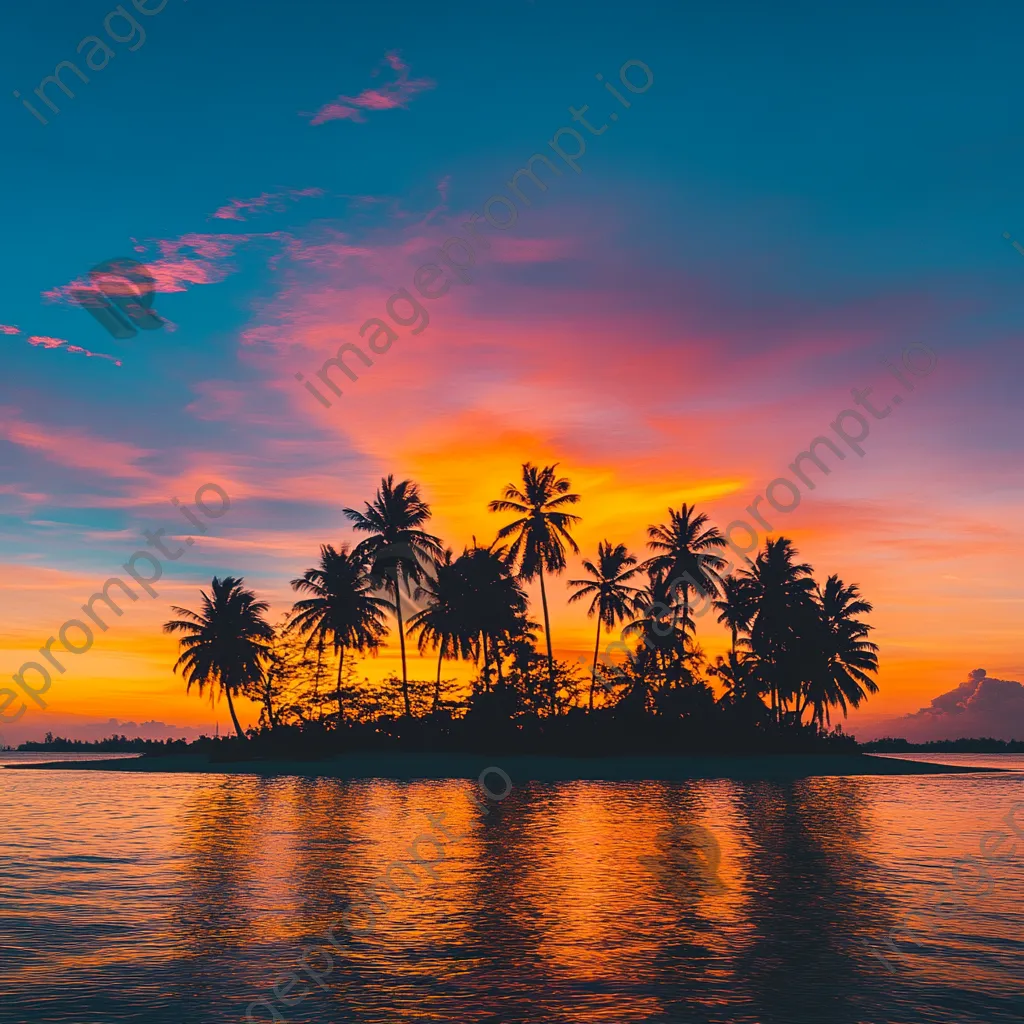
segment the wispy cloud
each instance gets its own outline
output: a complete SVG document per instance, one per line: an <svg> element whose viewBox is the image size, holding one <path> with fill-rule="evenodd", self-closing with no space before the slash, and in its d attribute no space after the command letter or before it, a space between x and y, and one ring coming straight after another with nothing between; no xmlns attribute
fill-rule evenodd
<svg viewBox="0 0 1024 1024"><path fill-rule="evenodd" d="M295 201L301 198L317 198L325 196L325 190L318 188L297 189L288 189L276 192L265 192L253 199L231 199L227 205L221 207L211 215L215 219L246 221L248 215L264 210L269 207L272 212L284 212L286 200Z"/></svg>
<svg viewBox="0 0 1024 1024"><path fill-rule="evenodd" d="M68 352L111 361L117 366L123 366L122 361L111 355L93 352L80 346L70 344L67 340L49 336L38 336L34 335L27 338L28 343L33 346L48 349L64 349Z"/></svg>
<svg viewBox="0 0 1024 1024"><path fill-rule="evenodd" d="M37 335L30 335L26 339L31 346L47 349L63 349L68 352L111 361L118 367L123 366L122 361L111 355L93 352L80 346L70 344L67 340L51 336ZM18 327L0 324L0 335L14 336L23 333Z"/></svg>
<svg viewBox="0 0 1024 1024"><path fill-rule="evenodd" d="M159 257L143 261L155 281L153 291L160 293L186 292L190 285L201 285L218 283L237 271L235 265L231 262L237 251L244 246L263 240L285 243L291 240L291 236L282 232L227 234L196 233L192 232L173 239L155 239L150 241L159 253ZM80 278L41 293L45 301L52 303L79 305L74 295L82 290L97 291L95 284L87 278ZM144 252L144 247L138 246L135 251Z"/></svg>
<svg viewBox="0 0 1024 1024"><path fill-rule="evenodd" d="M310 124L314 126L334 120L366 121L362 111L377 111L400 108L406 109L411 98L422 91L435 88L436 82L427 78L409 79L409 68L395 51L387 52L381 65L371 73L376 77L386 66L397 74L397 79L378 88L365 89L356 97L341 95L323 106L313 115L303 114L311 119Z"/></svg>
<svg viewBox="0 0 1024 1024"><path fill-rule="evenodd" d="M51 462L93 472L115 479L151 480L151 474L137 465L154 453L127 442L112 441L90 432L76 428L58 428L23 418L17 409L0 407L0 426L8 443L41 454Z"/></svg>

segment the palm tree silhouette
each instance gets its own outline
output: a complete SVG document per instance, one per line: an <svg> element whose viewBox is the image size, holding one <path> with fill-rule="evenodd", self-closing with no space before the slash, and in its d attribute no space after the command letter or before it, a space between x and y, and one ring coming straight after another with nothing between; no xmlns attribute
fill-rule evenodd
<svg viewBox="0 0 1024 1024"><path fill-rule="evenodd" d="M424 563L432 565L442 557L443 551L440 539L419 529L431 516L429 505L421 498L418 486L410 480L404 480L395 485L393 475L388 474L381 482L373 502L365 502L365 513L349 508L342 509L344 514L352 523L355 531L371 534L355 548L356 555L373 564L372 577L393 596L393 604L397 619L402 663L402 687L406 717L411 717L401 593L403 588L410 594L412 583L419 584L424 578Z"/></svg>
<svg viewBox="0 0 1024 1024"><path fill-rule="evenodd" d="M489 502L489 509L494 512L513 512L522 517L498 530L497 539L515 538L507 552L507 563L513 567L518 566L517 577L528 582L539 575L542 602L549 674L551 713L555 712L555 678L548 606L543 572L560 573L566 566L565 543L578 555L579 549L568 530L580 520L578 516L562 511L563 506L579 502L579 494L569 493L571 485L569 479L555 477L557 463L540 469L528 462L522 465L522 489L511 483L505 486L502 499Z"/></svg>
<svg viewBox="0 0 1024 1024"><path fill-rule="evenodd" d="M587 617L597 617L597 629L589 697L589 710L593 710L594 691L602 625L611 631L617 623L632 619L638 588L625 584L639 572L635 567L637 559L629 554L624 544L619 544L614 547L606 540L599 543L597 565L586 558L583 562L583 568L592 575L592 580L569 580L569 586L576 589L569 599L569 603L592 597Z"/></svg>
<svg viewBox="0 0 1024 1024"><path fill-rule="evenodd" d="M417 592L427 598L427 606L409 620L409 635L418 634L421 654L430 646L439 652L435 705L439 702L441 662L443 658L482 658L485 687L489 688L490 664L494 661L499 681L502 681L502 644L510 645L513 639L522 636L527 626L525 615L528 603L525 592L509 571L504 559L505 549L500 546L481 547L475 544L452 562L450 549L445 552L433 579L428 578Z"/></svg>
<svg viewBox="0 0 1024 1024"><path fill-rule="evenodd" d="M715 665L707 670L709 674L721 680L725 688L723 699L726 703L738 707L749 704L758 699L757 686L756 659L750 656L741 659L734 650L729 652L728 658L724 658L720 655L716 656Z"/></svg>
<svg viewBox="0 0 1024 1024"><path fill-rule="evenodd" d="M803 702L798 709L798 718L809 703L813 710L812 720L822 727L826 723L830 724L829 706L841 706L845 717L848 704L856 709L869 693L878 692L878 685L867 673L878 673L877 645L865 639L872 627L856 617L872 612L873 606L862 598L856 585L845 586L836 574L827 579L824 589L819 588L816 594L817 624L814 647L815 669L810 675Z"/></svg>
<svg viewBox="0 0 1024 1024"><path fill-rule="evenodd" d="M468 602L462 617L470 629L478 634L485 664L485 678L489 661L493 659L499 684L503 683L502 644L510 644L512 639L523 634L530 624L525 619L528 601L524 590L507 565L507 549L496 542L486 548L477 545L474 538L473 546L467 549L457 562L466 581Z"/></svg>
<svg viewBox="0 0 1024 1024"><path fill-rule="evenodd" d="M722 583L718 572L728 563L713 551L724 548L727 542L717 528L708 525L709 519L705 513L696 514L695 507L684 503L678 512L668 508L669 525L648 526L648 547L659 553L643 564L644 570L663 574L673 587L682 587L684 614L689 608L689 589L692 584L701 596L716 596Z"/></svg>
<svg viewBox="0 0 1024 1024"><path fill-rule="evenodd" d="M676 586L670 586L667 575L654 569L647 569L648 583L638 593L633 601L635 617L623 630L624 635L639 633L641 637L640 649L649 653L649 659L667 687L673 677L683 679L687 654L686 645L687 633L695 634L695 623L687 604L681 600Z"/></svg>
<svg viewBox="0 0 1024 1024"><path fill-rule="evenodd" d="M827 735L833 710L846 714L877 692L878 646L870 641L872 605L834 574L819 586L788 537L768 541L748 568L726 576L722 535L691 504L668 510L668 522L648 527L649 554L641 565L625 545L602 540L567 588L568 605L581 603L597 626L588 700L579 669L554 660L547 590L550 574L563 572L570 552L579 553L571 531L581 518L567 510L580 499L554 465L523 463L521 484L508 484L488 509L508 515L490 546L473 541L458 557L425 529L432 513L415 482L386 476L362 511L344 508L345 518L362 537L355 546L323 544L316 563L291 582L296 600L276 633L266 620L267 606L237 577L214 578L197 612L175 606L163 631L182 635L175 668L213 704L226 695L236 735L245 738L234 704L239 693L262 704L258 733L273 732L274 749L288 747L292 724L310 743L339 747L343 722L368 723L368 735L391 735L399 744L409 741L417 686L408 676L406 638L438 655L431 718L420 739L473 744L479 730L496 730L489 739L519 736L546 749L585 739L598 685L611 690L609 671L596 681L602 637L620 626L626 659L607 702L626 725L628 746L649 736L657 743L717 736L732 728L740 740L758 735L803 748L806 736L825 732L824 746L842 748L847 738ZM393 679L377 690L371 680L353 681L353 653L375 654L387 637L391 612L398 618L404 710L396 724ZM731 635L731 648L710 667L697 639L694 591ZM442 701L443 663L461 659L477 663L464 701ZM523 585L539 576L546 654ZM335 717L327 674L331 646L338 656ZM467 710L465 722L441 713L460 704ZM779 727L786 721L793 727L788 738Z"/></svg>
<svg viewBox="0 0 1024 1024"><path fill-rule="evenodd" d="M339 725L344 715L341 682L346 648L358 651L375 651L386 632L385 613L390 607L389 602L372 594L376 587L362 559L344 545L338 551L330 544L321 546L320 561L318 565L305 571L301 577L291 581L292 588L298 592L313 595L294 604L288 630L296 629L307 637L306 649L316 640L320 650L329 639L339 659L336 692Z"/></svg>
<svg viewBox="0 0 1024 1024"><path fill-rule="evenodd" d="M751 591L745 579L729 574L721 580L722 598L713 602L713 607L720 613L717 617L717 621L729 628L731 636L731 652L734 657L737 653L738 633L748 629L755 610Z"/></svg>
<svg viewBox="0 0 1024 1024"><path fill-rule="evenodd" d="M780 716L786 702L797 694L800 679L804 674L802 659L806 660L808 636L814 616L813 599L815 585L810 564L795 562L797 552L788 538L780 537L776 540L767 540L764 551L759 553L752 568L741 572L755 610L750 626L750 648L758 660L759 671L769 684L772 712Z"/></svg>
<svg viewBox="0 0 1024 1024"><path fill-rule="evenodd" d="M262 676L261 660L269 656L269 646L264 642L273 638L273 628L263 617L269 607L266 602L257 600L254 592L243 587L244 579L229 576L222 580L214 576L211 586L212 597L202 590L202 613L172 605L172 612L184 618L166 621L162 632L187 634L178 642L182 651L174 667L175 671L180 667L187 682L187 693L196 683L201 697L207 684L211 689L211 706L219 693L226 696L232 721L239 739L245 739L234 708L232 696L259 682Z"/></svg>
<svg viewBox="0 0 1024 1024"><path fill-rule="evenodd" d="M463 575L452 559L453 551L448 547L435 566L433 577L428 575L418 587L417 595L426 599L427 605L409 619L407 634L418 637L418 650L422 656L430 646L438 652L437 674L432 709L435 713L440 705L442 663L444 659L472 659L476 657L475 636L470 633L464 621L466 586Z"/></svg>

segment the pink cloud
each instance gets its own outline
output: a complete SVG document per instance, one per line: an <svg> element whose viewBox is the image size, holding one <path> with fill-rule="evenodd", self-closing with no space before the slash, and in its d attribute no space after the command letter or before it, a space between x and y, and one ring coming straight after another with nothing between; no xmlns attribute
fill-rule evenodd
<svg viewBox="0 0 1024 1024"><path fill-rule="evenodd" d="M162 239L150 240L160 254L159 258L143 262L155 280L154 291L162 293L185 292L189 285L215 284L221 281L237 270L230 261L239 248L264 239L287 243L291 236L282 232L227 234L188 233L174 239ZM76 290L97 291L96 286L87 278L81 278L41 293L46 302L78 305L73 296ZM137 246L135 251L144 251L143 247Z"/></svg>
<svg viewBox="0 0 1024 1024"><path fill-rule="evenodd" d="M305 350L326 359L331 339L358 335L358 328L368 317L381 315L383 304L399 285L409 286L416 267L435 256L438 242L458 228L448 217L427 217L401 227L388 226L357 242L346 234L332 230L317 230L311 238L291 238L284 252L290 264L279 279L275 296L255 304L253 321L240 332L240 339L257 360ZM561 225L547 237L536 235L524 238L503 237L492 232L489 252L480 255L479 273L492 274L499 265L540 265L574 257L590 251L588 245L575 239L569 225ZM454 287L445 300L443 316L449 331L460 318L483 315L469 310L480 301L477 289L464 296L461 287ZM443 177L436 185L443 201L451 180ZM603 316L592 326L600 328Z"/></svg>
<svg viewBox="0 0 1024 1024"><path fill-rule="evenodd" d="M105 359L114 362L116 366L122 366L122 361L108 354L95 353L80 346L70 344L64 339L47 336L29 336L27 340L30 345L47 349L55 349L65 347L69 353L80 354L90 357Z"/></svg>
<svg viewBox="0 0 1024 1024"><path fill-rule="evenodd" d="M269 207L275 212L283 212L285 208L284 200L296 200L307 197L321 197L325 195L324 190L319 188L308 188L300 190L289 189L278 192L264 193L253 199L230 199L229 204L218 209L211 217L218 219L244 221L246 217L243 211L251 213Z"/></svg>
<svg viewBox="0 0 1024 1024"><path fill-rule="evenodd" d="M185 258L177 258L155 261L147 265L155 280L154 290L162 293L183 292L187 290L187 285L197 285L218 283L226 278L230 272L227 268L215 266L211 263Z"/></svg>
<svg viewBox="0 0 1024 1024"><path fill-rule="evenodd" d="M126 442L112 441L76 428L56 428L22 419L16 410L0 408L0 421L7 441L17 446L41 453L55 463L85 470L92 470L113 478L149 480L151 475L134 464L154 453Z"/></svg>
<svg viewBox="0 0 1024 1024"><path fill-rule="evenodd" d="M288 257L294 261L313 263L320 267L337 267L345 260L351 258L368 258L374 255L375 250L369 247L352 245L342 240L345 236L338 236L339 240L330 239L321 243L312 243L297 239L290 240L288 247Z"/></svg>
<svg viewBox="0 0 1024 1024"><path fill-rule="evenodd" d="M167 258L181 255L184 250L192 250L197 256L207 259L223 259L232 256L240 244L256 236L245 234L236 235L230 234L211 234L192 232L183 235L176 239L164 239L156 240L156 244L163 256Z"/></svg>
<svg viewBox="0 0 1024 1024"><path fill-rule="evenodd" d="M123 366L122 361L110 355L100 353L96 353L79 346L69 345L67 351L78 354L83 354L88 357L100 358L111 361L118 367Z"/></svg>
<svg viewBox="0 0 1024 1024"><path fill-rule="evenodd" d="M435 87L436 83L429 79L409 79L409 68L394 51L385 54L384 63L397 73L397 80L379 88L363 90L357 97L342 95L319 109L315 115L303 115L311 117L310 125L315 126L333 120L350 120L364 123L363 109L378 111L399 108L406 109L411 98L418 93ZM379 67L373 71L374 77L381 72Z"/></svg>
<svg viewBox="0 0 1024 1024"><path fill-rule="evenodd" d="M18 327L0 324L0 334L7 335L15 335L21 333Z"/></svg>
<svg viewBox="0 0 1024 1024"><path fill-rule="evenodd" d="M495 239L490 256L495 262L506 263L546 263L579 255L580 243L571 237L521 237L503 236Z"/></svg>

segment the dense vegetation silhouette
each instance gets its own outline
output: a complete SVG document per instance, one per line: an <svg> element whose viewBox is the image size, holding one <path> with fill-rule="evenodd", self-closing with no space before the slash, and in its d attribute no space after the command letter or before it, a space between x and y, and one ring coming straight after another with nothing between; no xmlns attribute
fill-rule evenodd
<svg viewBox="0 0 1024 1024"><path fill-rule="evenodd" d="M214 578L198 612L178 607L165 632L183 634L178 662L189 687L227 700L239 747L262 754L325 753L353 749L494 750L583 753L804 750L849 746L852 742L830 719L876 693L877 646L869 641L871 605L834 574L820 586L787 537L769 540L748 569L728 574L724 538L703 513L685 504L648 529L650 556L642 562L621 543L600 542L595 558L582 560L587 578L569 580L570 602L588 601L587 614L597 620L594 657L588 673L554 657L546 585L567 568L567 551L580 552L571 532L581 518L565 510L580 500L556 467L525 464L520 484L508 484L489 510L514 516L487 546L475 542L458 556L424 528L432 515L416 483L387 476L363 510L343 510L353 529L368 536L354 547L322 545L318 562L290 584L301 597L275 628L265 618L268 608L238 577ZM401 677L374 684L357 680L356 655L374 656L394 629L401 649ZM710 665L697 640L698 620L711 609L731 634L731 650ZM408 677L406 638L437 659L436 678L418 681ZM476 667L467 693L454 694L454 680L443 678L444 663L462 660ZM232 702L239 694L260 703L259 726L243 733ZM602 632L621 627L620 660L600 655ZM532 621L524 584L537 578L540 586L542 624ZM543 630L545 651L538 651L538 631Z"/></svg>

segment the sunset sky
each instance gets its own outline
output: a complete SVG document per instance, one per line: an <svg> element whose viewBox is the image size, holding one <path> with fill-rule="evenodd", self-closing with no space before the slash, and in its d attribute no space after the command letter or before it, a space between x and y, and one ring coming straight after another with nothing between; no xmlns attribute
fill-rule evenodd
<svg viewBox="0 0 1024 1024"><path fill-rule="evenodd" d="M857 583L874 606L882 691L866 706L869 717L911 713L982 665L998 678L1023 680L1021 325L1024 321L1024 258L1003 235L1024 240L1024 143L1016 9L980 2L966 20L937 8L919 18L874 1L843 12L791 3L684 10L677 2L608 8L543 0L503 4L273 5L262 0L171 0L156 14L133 13L147 39L115 16L107 66L87 68L110 7L88 0L7 9L5 140L4 237L1 531L3 685L111 574L159 528L194 545L85 654L61 654L67 670L6 737L37 736L73 715L198 726L227 719L172 674L177 642L159 632L172 604L193 605L213 574L241 575L281 616L293 600L287 582L315 562L320 542L351 542L340 509L370 500L382 474L418 480L435 513L430 528L454 548L489 542L506 519L485 508L526 461L556 463L582 496L577 541L587 557L605 537L643 555L647 528L685 500L725 527L822 432L863 388L893 411L788 514L760 509L818 570ZM358 375L326 409L298 383L358 334L476 212L481 237L468 283L446 268L449 291L423 303L430 324L393 327L399 338ZM151 268L165 328L116 341L67 292L102 260L131 256ZM549 588L556 655L589 658L595 630L582 605L567 606L565 580L581 575L578 560ZM535 152L560 168L543 194L526 178L515 224L502 230L483 220L483 206ZM173 507L210 481L226 490L232 507L200 537ZM929 346L938 363L907 393L885 366L913 344ZM55 114L32 91L62 60L74 60L90 80L64 72L73 100L51 85ZM586 138L577 174L548 144L563 126ZM619 71L630 60L648 65L654 84L639 94L624 87ZM725 651L728 634L706 616L698 636L710 656ZM390 649L368 667L374 677L398 667ZM412 658L411 675L430 678L435 661ZM45 126L10 93L16 89L50 120Z"/></svg>

